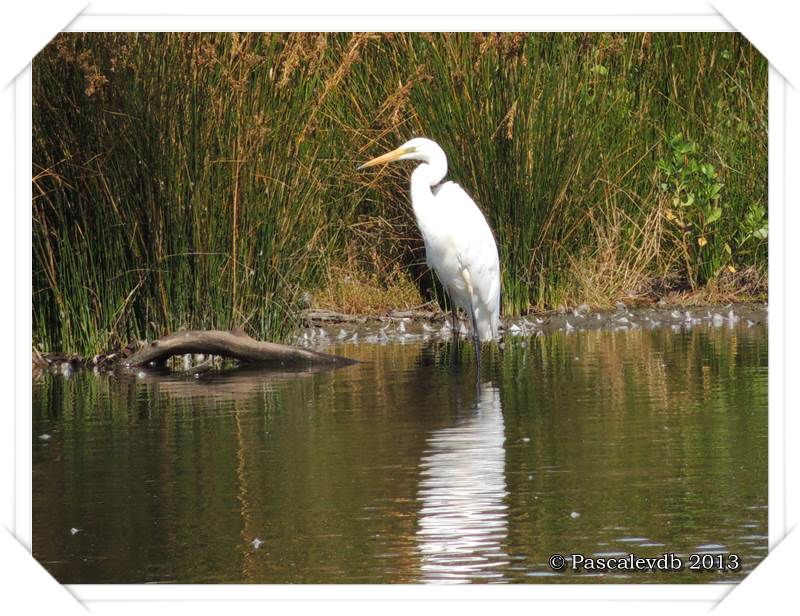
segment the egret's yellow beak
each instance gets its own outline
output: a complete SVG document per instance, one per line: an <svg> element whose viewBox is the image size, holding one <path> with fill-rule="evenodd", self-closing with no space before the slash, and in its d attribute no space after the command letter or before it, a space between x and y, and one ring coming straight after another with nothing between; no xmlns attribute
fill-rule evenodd
<svg viewBox="0 0 800 616"><path fill-rule="evenodd" d="M356 170L360 170L380 164L388 163L398 159L405 154L413 152L415 148L408 147L406 148L398 148L394 150L373 159L359 166Z"/></svg>

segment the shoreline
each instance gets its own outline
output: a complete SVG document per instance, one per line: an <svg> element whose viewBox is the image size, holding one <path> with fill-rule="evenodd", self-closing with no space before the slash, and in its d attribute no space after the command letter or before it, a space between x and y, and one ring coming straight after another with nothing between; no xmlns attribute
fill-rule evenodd
<svg viewBox="0 0 800 616"><path fill-rule="evenodd" d="M750 302L688 306L669 305L630 307L619 301L614 309L594 310L585 304L570 310L548 311L501 319L501 344L507 338L539 336L563 332L568 333L597 330L620 331L624 330L672 328L674 332L700 325L722 326L743 323L748 326L768 323L768 304L764 302ZM294 345L312 348L325 348L339 343L376 344L423 342L433 339L447 340L453 337L449 314L414 311L396 311L385 316L371 317L359 315L326 315L324 323L316 323L312 320L293 340ZM461 314L460 323L460 337L469 339L471 329ZM345 316L343 321L335 321L335 316Z"/></svg>
<svg viewBox="0 0 800 616"><path fill-rule="evenodd" d="M700 325L719 327L743 323L748 326L768 324L768 302L752 302L685 305L662 302L651 305L628 306L623 302L617 302L616 308L596 310L586 304L570 309L536 312L501 319L501 348L506 338L542 336L560 332L569 333L597 330L613 331L670 328L676 333ZM450 315L440 310L419 309L390 311L386 314L348 314L314 308L304 312L300 320L303 324L289 343L298 347L320 349L349 344L405 344L413 342L447 341L452 338ZM56 352L43 353L32 348L34 376L44 373L68 375L80 369L104 373L120 369L123 361L135 353L146 342L137 340L122 348L88 357L72 353ZM194 375L223 367L223 361L219 357L209 362L210 357L199 355L171 359L171 369ZM469 326L461 314L459 337L469 339Z"/></svg>

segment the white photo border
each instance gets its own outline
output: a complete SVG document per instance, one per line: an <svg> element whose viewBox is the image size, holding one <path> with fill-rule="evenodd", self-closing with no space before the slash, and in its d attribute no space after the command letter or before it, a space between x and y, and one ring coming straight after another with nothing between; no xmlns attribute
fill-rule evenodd
<svg viewBox="0 0 800 616"><path fill-rule="evenodd" d="M720 14L568 15L336 15L332 14L300 15L117 15L86 12L69 24L65 31L540 31L735 31ZM370 601L411 600L600 600L700 602L708 606L721 600L735 585L651 584L611 585L577 584L452 587L411 585L364 586L360 585L183 585L169 586L68 584L67 589L84 604L124 601L207 600L338 600L354 599ZM769 300L769 544L772 549L786 534L786 460L784 391L785 383L785 209L785 79L770 66L769 81ZM32 450L30 354L31 346L31 221L30 217L31 103L30 64L14 81L16 135L15 198L15 293L15 362L15 535L30 551L31 539Z"/></svg>

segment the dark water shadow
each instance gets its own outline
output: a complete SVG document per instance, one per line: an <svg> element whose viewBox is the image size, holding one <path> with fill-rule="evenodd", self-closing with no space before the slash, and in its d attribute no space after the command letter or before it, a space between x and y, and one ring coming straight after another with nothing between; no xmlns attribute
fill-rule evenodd
<svg viewBox="0 0 800 616"><path fill-rule="evenodd" d="M243 366L194 374L170 370L166 368L120 368L115 373L116 378L123 384L132 385L157 386L160 392L183 398L195 398L212 397L216 399L244 399L262 392L265 386L271 388L285 382L308 379L320 374L350 367L350 366L328 366L284 367L279 370L254 366Z"/></svg>

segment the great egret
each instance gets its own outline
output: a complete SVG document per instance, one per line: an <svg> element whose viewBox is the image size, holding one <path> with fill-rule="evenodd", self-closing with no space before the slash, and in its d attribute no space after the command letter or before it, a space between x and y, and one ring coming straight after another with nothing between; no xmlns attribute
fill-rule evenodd
<svg viewBox="0 0 800 616"><path fill-rule="evenodd" d="M364 163L359 169L398 160L419 160L423 162L412 172L410 190L414 214L425 244L427 265L433 268L449 296L453 306L453 335L457 337L455 306L461 307L471 318L478 365L480 365L480 342L493 340L498 337L500 294L499 259L496 243L484 216L469 195L457 184L450 181L441 183L447 172L447 158L440 146L429 138L414 138L396 149Z"/></svg>

